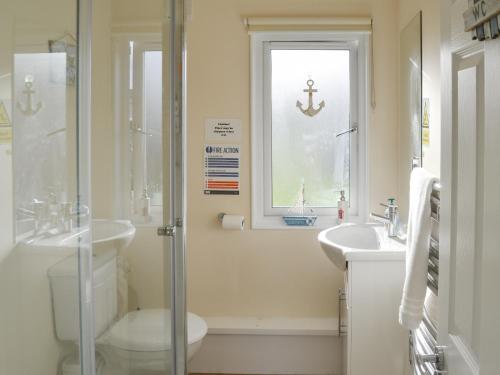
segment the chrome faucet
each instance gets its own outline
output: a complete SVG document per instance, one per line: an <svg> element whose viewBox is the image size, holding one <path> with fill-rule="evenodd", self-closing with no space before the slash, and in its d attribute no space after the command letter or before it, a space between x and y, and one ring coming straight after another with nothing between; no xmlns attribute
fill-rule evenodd
<svg viewBox="0 0 500 375"><path fill-rule="evenodd" d="M75 218L78 222L78 219L85 219L89 217L90 211L88 207L81 204L79 208L75 208L73 203L69 202L60 203L60 209L59 230L64 233L73 231L74 222Z"/></svg>
<svg viewBox="0 0 500 375"><path fill-rule="evenodd" d="M21 207L17 208L17 213L22 216L32 218L34 223L34 233L37 234L43 230L44 226L48 220L48 206L46 202L35 199L33 199L32 203L31 201L32 210L27 209Z"/></svg>
<svg viewBox="0 0 500 375"><path fill-rule="evenodd" d="M371 217L375 220L384 224L387 231L388 237L397 237L399 230L399 210L394 198L389 198L387 204L380 203L381 206L386 207L384 215L377 214L375 213L371 213Z"/></svg>
<svg viewBox="0 0 500 375"><path fill-rule="evenodd" d="M88 207L84 205L77 207L71 202L59 202L55 194L49 194L47 202L35 199L31 203L29 209L22 207L17 208L17 214L21 218L28 218L33 219L33 234L36 235L47 231L51 231L55 233L67 233L72 231L75 223L81 220L88 220L90 215L90 211Z"/></svg>

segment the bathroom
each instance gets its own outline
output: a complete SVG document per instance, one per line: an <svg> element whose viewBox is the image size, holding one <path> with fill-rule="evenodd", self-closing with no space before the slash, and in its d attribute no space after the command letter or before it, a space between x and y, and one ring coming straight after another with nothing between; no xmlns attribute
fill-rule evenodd
<svg viewBox="0 0 500 375"><path fill-rule="evenodd" d="M305 375L498 374L500 325L495 312L500 307L497 295L499 256L500 174L495 151L500 138L499 84L500 40L497 36L500 1L401 0L0 0L0 273L0 374L137 374L301 374ZM406 237L410 224L410 176L427 175L426 205L426 247L423 318L412 326L399 315L403 292L413 275L411 242L422 241L418 234ZM476 3L485 4L478 19Z"/></svg>

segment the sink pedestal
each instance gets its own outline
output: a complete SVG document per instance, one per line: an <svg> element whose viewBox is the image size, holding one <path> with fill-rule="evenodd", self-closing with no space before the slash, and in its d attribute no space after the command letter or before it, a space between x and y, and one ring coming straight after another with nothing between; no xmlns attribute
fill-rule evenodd
<svg viewBox="0 0 500 375"><path fill-rule="evenodd" d="M387 237L384 227L378 224L343 224L323 231L318 236L321 247L331 262L340 270L346 272L346 280L345 291L347 308L343 324L347 326L346 335L344 342L344 375L403 375L405 371L408 355L408 332L399 325L398 318L405 272L405 245L397 240Z"/></svg>
<svg viewBox="0 0 500 375"><path fill-rule="evenodd" d="M345 289L346 293L347 315L347 331L344 354L345 374L350 375L381 374L386 375L403 375L407 361L408 345L408 332L398 324L398 313L401 296L405 270L404 259L397 260L367 261L359 260L349 261L347 265L347 273Z"/></svg>

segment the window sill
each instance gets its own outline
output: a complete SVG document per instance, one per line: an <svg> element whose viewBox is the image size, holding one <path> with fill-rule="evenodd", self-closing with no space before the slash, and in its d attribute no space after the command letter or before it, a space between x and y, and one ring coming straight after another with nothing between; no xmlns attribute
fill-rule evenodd
<svg viewBox="0 0 500 375"><path fill-rule="evenodd" d="M252 217L252 229L285 230L320 230L332 227L337 225L337 216L318 216L318 217L314 225L310 226L291 226L286 224L283 220L282 216L263 216L259 217ZM348 222L360 223L365 221L359 216L348 216Z"/></svg>
<svg viewBox="0 0 500 375"><path fill-rule="evenodd" d="M155 228L159 227L163 225L161 222L152 221L147 223L142 222L138 222L132 221L132 224L137 228Z"/></svg>
<svg viewBox="0 0 500 375"><path fill-rule="evenodd" d="M138 215L132 215L134 216L130 219L132 223L135 227L156 227L161 226L163 222L163 217L162 219L163 212L161 208L159 210L157 209L152 208L150 217L147 221L142 217Z"/></svg>

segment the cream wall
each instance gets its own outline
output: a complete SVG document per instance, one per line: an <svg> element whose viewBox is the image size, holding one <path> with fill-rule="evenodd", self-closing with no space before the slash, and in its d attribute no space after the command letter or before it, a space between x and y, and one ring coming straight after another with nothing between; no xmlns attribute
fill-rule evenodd
<svg viewBox="0 0 500 375"><path fill-rule="evenodd" d="M157 236L155 226L149 227L140 227L136 228L136 235L129 247L125 250L123 254L128 263L128 281L129 285L128 304L131 311L140 308L159 308L165 306L165 285L167 285L164 276L169 276L164 274L163 243L164 238Z"/></svg>
<svg viewBox="0 0 500 375"><path fill-rule="evenodd" d="M112 75L111 12L111 0L100 0L93 3L92 36L92 116L91 149L92 173L91 177L92 185L92 206L93 216L97 218L113 217L114 187L114 133L112 91Z"/></svg>
<svg viewBox="0 0 500 375"><path fill-rule="evenodd" d="M430 145L423 145L423 167L436 176L440 176L440 53L440 27L439 2L431 0L399 0L399 35L411 20L421 9L422 13L422 98L429 98L430 104ZM399 202L403 222L407 222L407 217L409 201L409 183L410 165L407 159L400 158L398 186ZM409 135L400 126L401 137ZM400 147L407 147L409 143L399 143ZM400 152L399 155L405 155L405 152ZM398 49L401 44L398 39ZM401 93L400 98L405 97Z"/></svg>
<svg viewBox="0 0 500 375"><path fill-rule="evenodd" d="M188 232L187 239L188 299L189 309L203 315L274 316L330 316L336 313L336 289L342 286L342 273L332 266L320 249L316 240L318 230L251 230L248 224L243 232L222 231L215 221L217 213L222 212L244 214L249 224L251 213L250 147L250 63L249 36L242 22L242 18L249 15L300 16L374 16L374 38L375 82L377 93L377 108L370 112L369 141L370 195L373 209L378 209L377 203L397 194L397 68L398 14L396 1L268 0L193 0L191 21L187 25L187 57L188 175ZM241 118L243 123L241 191L240 197L204 196L202 190L202 153L204 141L204 119L213 118Z"/></svg>
<svg viewBox="0 0 500 375"><path fill-rule="evenodd" d="M92 182L93 216L97 218L112 218L116 216L114 209L115 191L120 188L114 174L121 161L115 159L116 150L113 99L114 101L113 62L114 58L112 32L130 34L136 32L158 32L161 20L163 0L140 1L136 0L105 0L94 13L93 61L92 92L93 98L92 137ZM128 274L129 290L128 301L130 309L164 307L164 289L163 238L156 236L156 226L151 226L137 226L135 238L123 254L128 264Z"/></svg>
<svg viewBox="0 0 500 375"><path fill-rule="evenodd" d="M135 25L150 25L153 23L160 23L162 16L163 4L168 0L149 0L145 1L133 0L112 0L112 18L114 26L122 25L126 26Z"/></svg>
<svg viewBox="0 0 500 375"><path fill-rule="evenodd" d="M6 256L13 246L13 178L12 163L12 141L2 141L0 140L0 234L0 262ZM11 118L10 108L12 87L12 57L14 37L14 22L13 20L14 12L5 11L0 13L0 101L3 102Z"/></svg>
<svg viewBox="0 0 500 375"><path fill-rule="evenodd" d="M342 286L342 274L331 265L316 244L317 230L251 230L248 225L243 232L221 231L215 218L220 211L244 214L249 224L251 215L250 144L250 98L249 37L242 23L242 18L249 15L300 16L340 16L371 15L374 19L374 58L377 108L370 110L369 138L369 192L372 211L379 210L378 203L391 196L398 198L397 161L398 125L398 37L401 24L397 0L360 0L354 1L324 0L193 0L189 9L190 15L187 25L187 123L188 201L187 266L189 310L205 315L274 316L330 316L336 314L336 289ZM204 119L210 117L240 118L243 122L242 189L240 197L205 196L202 192L202 147L204 143ZM133 275L131 279L131 309L136 303L144 307L161 306L162 264L162 242L154 240L154 229L138 228L137 237L127 252ZM95 216L112 216L112 170L108 163L112 158L111 138L114 132L103 104L96 113L105 113L104 117L95 114L93 137L93 192ZM142 3L132 0L123 1L112 0L112 24L119 29L125 25L146 29L160 21L161 1ZM102 53L99 57L100 64L109 59L107 40L96 46ZM111 84L106 73L98 72L101 76L93 90L101 96L100 84Z"/></svg>
<svg viewBox="0 0 500 375"><path fill-rule="evenodd" d="M422 13L422 66L423 70L422 91L422 96L430 98L430 146L424 146L423 166L436 176L440 176L440 132L441 128L440 119L440 25L440 12L439 1L431 0L399 0L399 30L400 32L421 9Z"/></svg>
<svg viewBox="0 0 500 375"><path fill-rule="evenodd" d="M163 0L149 0L145 2L134 0L100 0L94 4L93 21L92 58L93 67L92 75L92 209L94 218L112 218L117 215L114 211L115 191L120 188L115 178L115 170L121 163L115 157L116 153L114 114L114 78L113 62L114 56L112 30L117 29L128 31L144 30L148 32L159 28ZM156 226L137 226L135 238L123 254L127 262L129 289L128 301L130 309L164 307L164 298L163 238L156 236Z"/></svg>
<svg viewBox="0 0 500 375"><path fill-rule="evenodd" d="M3 319L0 319L0 374L15 373L17 369L17 361L21 358L17 351L19 341L15 332L17 327L16 316L19 310L16 300L16 291L12 286L19 278L11 260L14 246L13 231L13 188L12 153L12 143L0 143L0 263L0 298L1 302L0 313ZM0 100L4 101L11 100L12 62L12 56L14 40L14 12L8 9L0 13Z"/></svg>

